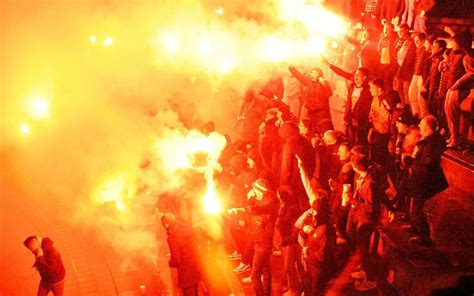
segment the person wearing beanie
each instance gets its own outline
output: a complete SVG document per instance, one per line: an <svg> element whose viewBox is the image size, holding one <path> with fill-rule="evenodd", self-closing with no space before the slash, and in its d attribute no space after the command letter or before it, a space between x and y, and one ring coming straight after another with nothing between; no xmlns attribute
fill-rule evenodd
<svg viewBox="0 0 474 296"><path fill-rule="evenodd" d="M170 251L169 267L177 269L178 281L178 285L184 296L185 295L198 295L198 286L201 279L201 272L197 248L196 239L192 227L187 223L178 222L173 213L164 213L161 218L161 223L167 233L167 240Z"/></svg>
<svg viewBox="0 0 474 296"><path fill-rule="evenodd" d="M62 296L64 288L65 269L60 254L53 246L53 241L48 237L41 238L37 236L30 236L24 240L23 245L32 252L35 257L35 262L33 267L37 269L41 278L37 294L39 296L45 296L52 292L54 296Z"/></svg>
<svg viewBox="0 0 474 296"><path fill-rule="evenodd" d="M305 295L323 295L327 283L333 271L333 265L336 246L336 231L330 218L330 211L327 197L328 193L320 189L316 191L317 197L312 201L311 208L304 212L295 223L295 227L300 230L298 241L303 249L302 254L304 269L310 281L305 287Z"/></svg>
<svg viewBox="0 0 474 296"><path fill-rule="evenodd" d="M272 253L274 231L276 220L278 214L279 202L275 194L271 188L270 182L266 179L261 178L252 183L252 187L248 192L247 197L251 201L250 205L241 210L251 214L251 228L253 240L254 253L250 278L256 295L259 296L267 296L271 295L271 269L270 260ZM234 212L239 211L239 209L231 209L230 212Z"/></svg>

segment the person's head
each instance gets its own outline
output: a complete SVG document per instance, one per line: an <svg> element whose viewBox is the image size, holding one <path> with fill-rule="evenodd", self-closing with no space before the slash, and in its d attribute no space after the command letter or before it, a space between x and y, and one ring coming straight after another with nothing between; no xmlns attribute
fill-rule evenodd
<svg viewBox="0 0 474 296"><path fill-rule="evenodd" d="M408 127L414 123L414 119L410 111L407 110L407 111L401 113L396 120L396 126L398 133L405 133L408 129Z"/></svg>
<svg viewBox="0 0 474 296"><path fill-rule="evenodd" d="M355 172L360 175L368 172L371 162L369 158L367 156L363 155L353 155L351 159L352 165Z"/></svg>
<svg viewBox="0 0 474 296"><path fill-rule="evenodd" d="M472 44L472 37L470 33L466 32L460 32L462 33L457 33L453 38L453 47L452 45L453 50L462 50L466 52L466 53L470 53L471 52Z"/></svg>
<svg viewBox="0 0 474 296"><path fill-rule="evenodd" d="M38 237L36 236L30 236L26 238L23 243L25 247L29 249L33 254L36 254L37 250L41 247L41 244Z"/></svg>
<svg viewBox="0 0 474 296"><path fill-rule="evenodd" d="M393 33L394 29L394 25L392 23L388 22L387 21L384 25L383 30L383 34L386 36L388 36Z"/></svg>
<svg viewBox="0 0 474 296"><path fill-rule="evenodd" d="M349 142L344 142L340 144L337 154L338 156L341 161L345 161L349 159L352 155L351 149L353 148Z"/></svg>
<svg viewBox="0 0 474 296"><path fill-rule="evenodd" d="M333 145L337 144L338 139L337 134L335 131L331 130L327 130L323 135L323 140L326 145Z"/></svg>
<svg viewBox="0 0 474 296"><path fill-rule="evenodd" d="M259 165L260 161L260 155L257 149L251 149L247 154L247 164L250 169L257 169Z"/></svg>
<svg viewBox="0 0 474 296"><path fill-rule="evenodd" d="M363 155L368 156L368 151L366 147L361 145L356 145L351 149L351 153L354 155Z"/></svg>
<svg viewBox="0 0 474 296"><path fill-rule="evenodd" d="M390 90L392 91L388 91L384 96L383 104L384 104L387 109L387 110L391 111L394 110L401 101L401 100L400 96L398 92L394 90Z"/></svg>
<svg viewBox="0 0 474 296"><path fill-rule="evenodd" d="M422 33L421 33L414 35L414 42L417 48L421 48L425 44L426 40L426 34Z"/></svg>
<svg viewBox="0 0 474 296"><path fill-rule="evenodd" d="M432 52L434 54L436 54L442 52L446 49L447 45L446 41L441 39L437 39L433 41Z"/></svg>
<svg viewBox="0 0 474 296"><path fill-rule="evenodd" d="M438 122L436 118L432 115L429 115L424 117L421 121L419 125L421 137L425 138L431 135L435 132L436 132L438 126Z"/></svg>
<svg viewBox="0 0 474 296"><path fill-rule="evenodd" d="M384 91L384 83L383 79L379 78L372 79L369 83L371 95L374 97L380 97L383 95Z"/></svg>
<svg viewBox="0 0 474 296"><path fill-rule="evenodd" d="M409 37L409 28L408 24L404 23L402 23L398 28L398 36L401 38L405 38Z"/></svg>
<svg viewBox="0 0 474 296"><path fill-rule="evenodd" d="M315 67L310 70L309 76L312 81L317 81L319 77L322 77L323 75L322 69Z"/></svg>
<svg viewBox="0 0 474 296"><path fill-rule="evenodd" d="M433 43L437 38L436 35L432 34L431 34L429 35L428 35L424 44L425 48L427 52L432 53L432 49Z"/></svg>
<svg viewBox="0 0 474 296"><path fill-rule="evenodd" d="M171 213L164 213L161 218L161 223L164 228L168 231L169 230L175 225L176 221L176 217Z"/></svg>
<svg viewBox="0 0 474 296"><path fill-rule="evenodd" d="M242 172L246 170L247 166L247 160L244 156L240 154L236 154L229 160L229 164L230 174L237 176L241 174Z"/></svg>
<svg viewBox="0 0 474 296"><path fill-rule="evenodd" d="M368 76L369 72L369 70L368 69L364 67L361 67L357 69L354 75L354 81L357 87L360 87L366 80Z"/></svg>

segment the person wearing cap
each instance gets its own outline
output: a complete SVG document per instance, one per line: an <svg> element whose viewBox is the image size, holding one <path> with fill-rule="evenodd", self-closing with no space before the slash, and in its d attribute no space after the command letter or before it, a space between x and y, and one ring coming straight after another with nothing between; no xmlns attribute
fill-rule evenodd
<svg viewBox="0 0 474 296"><path fill-rule="evenodd" d="M53 241L48 237L41 238L37 236L30 236L24 240L23 245L32 252L35 257L35 262L33 267L37 269L41 278L37 293L38 296L45 296L52 292L54 296L62 296L64 288L65 270L60 254L53 246Z"/></svg>
<svg viewBox="0 0 474 296"><path fill-rule="evenodd" d="M254 202L242 210L251 215L251 227L253 240L254 252L250 277L256 296L271 295L271 272L270 259L272 254L273 238L276 219L278 214L279 202L275 194L271 189L269 180L261 178L252 183L252 187L246 196ZM237 210L239 209L232 209L230 211Z"/></svg>
<svg viewBox="0 0 474 296"><path fill-rule="evenodd" d="M311 204L311 208L306 211L299 217L295 223L295 227L300 230L298 240L302 248L302 257L306 274L307 282L304 286L305 295L323 295L327 283L333 271L334 257L336 246L336 231L330 218L330 211L326 191L319 189L315 193L315 198Z"/></svg>
<svg viewBox="0 0 474 296"><path fill-rule="evenodd" d="M167 234L167 240L170 251L169 267L177 269L178 281L178 285L183 295L188 296L198 296L198 286L201 279L201 273L196 240L193 229L188 223L184 223L177 221L176 217L171 213L164 213L161 218L161 223Z"/></svg>
<svg viewBox="0 0 474 296"><path fill-rule="evenodd" d="M397 209L406 213L409 212L410 197L407 186L408 172L404 159L412 154L417 143L421 137L418 126L415 123L416 121L411 114L409 110L407 110L400 114L396 119L397 136L392 164L393 164L391 171L392 180L394 180L395 186L398 193L397 198Z"/></svg>

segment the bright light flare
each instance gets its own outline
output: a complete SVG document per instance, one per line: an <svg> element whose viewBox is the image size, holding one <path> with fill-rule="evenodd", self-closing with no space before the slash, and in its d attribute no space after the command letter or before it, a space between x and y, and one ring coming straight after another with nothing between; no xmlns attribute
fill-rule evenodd
<svg viewBox="0 0 474 296"><path fill-rule="evenodd" d="M117 210L123 213L126 209L125 200L131 192L132 188L127 182L126 178L122 174L105 180L104 182L97 187L93 194L93 200L97 202L102 204L110 202L114 204Z"/></svg>
<svg viewBox="0 0 474 296"><path fill-rule="evenodd" d="M218 162L220 155L226 144L225 137L215 132L211 133L207 136L196 130L186 131L181 131L173 130L163 135L156 145L156 151L162 162L163 168L170 174L176 173L179 169L194 169L204 174L206 182L206 191L202 201L205 214L213 215L219 213L222 209L220 201L217 195L214 177L214 172L221 168ZM196 159L204 155L206 159Z"/></svg>
<svg viewBox="0 0 474 296"><path fill-rule="evenodd" d="M217 8L215 11L215 13L219 15L223 15L224 13L224 9L222 8Z"/></svg>
<svg viewBox="0 0 474 296"><path fill-rule="evenodd" d="M210 40L206 38L200 41L198 47L198 54L205 57L210 55L213 53L214 49Z"/></svg>
<svg viewBox="0 0 474 296"><path fill-rule="evenodd" d="M95 35L91 35L89 38L89 39L92 44L96 44L97 42L97 37Z"/></svg>
<svg viewBox="0 0 474 296"><path fill-rule="evenodd" d="M263 42L263 47L262 52L264 59L274 62L287 61L291 57L292 51L292 43L288 40L281 39L271 36L273 37L267 37Z"/></svg>
<svg viewBox="0 0 474 296"><path fill-rule="evenodd" d="M28 109L30 116L34 119L40 120L49 118L50 114L50 107L49 102L45 97L41 96L34 96L30 98L28 105Z"/></svg>
<svg viewBox="0 0 474 296"><path fill-rule="evenodd" d="M111 46L113 43L113 39L110 37L106 37L104 40L103 44L105 45L103 46Z"/></svg>
<svg viewBox="0 0 474 296"><path fill-rule="evenodd" d="M203 202L204 210L206 214L213 215L220 213L222 210L222 206L220 201L217 195L214 182L208 182L207 186L207 190L204 197Z"/></svg>
<svg viewBox="0 0 474 296"><path fill-rule="evenodd" d="M31 131L29 125L25 123L21 123L19 127L20 133L22 133L24 135L30 135Z"/></svg>
<svg viewBox="0 0 474 296"><path fill-rule="evenodd" d="M180 44L178 37L170 33L166 33L162 38L162 41L164 46L167 51L167 52L172 54L177 52L179 50Z"/></svg>

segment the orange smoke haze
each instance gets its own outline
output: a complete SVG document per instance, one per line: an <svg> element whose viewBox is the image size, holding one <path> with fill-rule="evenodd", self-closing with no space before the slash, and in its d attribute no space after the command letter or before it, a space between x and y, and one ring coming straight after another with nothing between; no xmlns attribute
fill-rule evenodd
<svg viewBox="0 0 474 296"><path fill-rule="evenodd" d="M0 153L4 165L1 175L15 181L8 186L21 188L28 199L42 202L46 209L60 206L67 221L96 231L127 260L143 255L155 263L157 254L155 204L159 195L169 190L176 190L185 186L186 179L169 168L169 162L179 161L182 144L173 145L176 133L181 133L179 140L186 140L191 128L198 128L203 122L214 120L220 134L230 133L243 93L253 80L265 81L276 71L286 71L281 62L305 63L306 67L316 64L328 38L344 34L347 23L306 0L216 1L171 0L167 1L29 1L19 0L1 4L2 50L1 68ZM211 176L224 143L222 136L215 134L218 144L213 151L208 170L203 172L208 182L206 198L210 198L208 212L219 212ZM151 164L145 169L139 167L145 160Z"/></svg>

